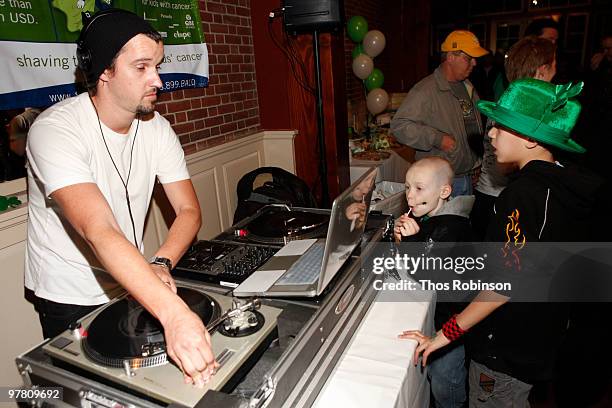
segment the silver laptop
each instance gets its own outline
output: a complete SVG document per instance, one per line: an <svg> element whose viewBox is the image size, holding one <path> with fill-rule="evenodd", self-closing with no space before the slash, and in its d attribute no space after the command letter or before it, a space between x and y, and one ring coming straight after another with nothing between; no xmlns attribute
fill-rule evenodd
<svg viewBox="0 0 612 408"><path fill-rule="evenodd" d="M241 297L249 296L280 297L296 296L305 297L313 297L321 294L357 246L364 231L378 169L374 167L365 172L360 178L334 200L331 211L327 235L327 239L308 239L291 241L237 287L233 292L234 296Z"/></svg>

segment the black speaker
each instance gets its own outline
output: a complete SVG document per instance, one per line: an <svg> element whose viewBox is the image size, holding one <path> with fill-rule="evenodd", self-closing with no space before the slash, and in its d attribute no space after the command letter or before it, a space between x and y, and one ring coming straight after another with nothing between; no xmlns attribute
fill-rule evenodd
<svg viewBox="0 0 612 408"><path fill-rule="evenodd" d="M344 21L344 9L342 0L283 0L284 16L284 24L286 32L295 33L316 30L320 32L337 31L342 29Z"/></svg>

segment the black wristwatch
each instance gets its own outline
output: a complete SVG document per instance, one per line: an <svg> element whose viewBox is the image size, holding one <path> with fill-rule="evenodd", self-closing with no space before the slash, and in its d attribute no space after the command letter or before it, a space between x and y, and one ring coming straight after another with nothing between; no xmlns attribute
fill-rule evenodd
<svg viewBox="0 0 612 408"><path fill-rule="evenodd" d="M164 257L160 257L154 256L149 261L150 264L155 264L164 266L169 270L167 271L172 271L173 267L172 268L172 263L170 259Z"/></svg>

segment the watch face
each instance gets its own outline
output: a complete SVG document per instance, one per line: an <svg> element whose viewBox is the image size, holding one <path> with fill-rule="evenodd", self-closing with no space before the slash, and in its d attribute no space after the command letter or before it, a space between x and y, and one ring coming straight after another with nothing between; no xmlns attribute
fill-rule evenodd
<svg viewBox="0 0 612 408"><path fill-rule="evenodd" d="M171 261L167 258L159 257L154 257L150 262L150 263L155 264L157 264L165 266L170 270L172 270L172 265Z"/></svg>

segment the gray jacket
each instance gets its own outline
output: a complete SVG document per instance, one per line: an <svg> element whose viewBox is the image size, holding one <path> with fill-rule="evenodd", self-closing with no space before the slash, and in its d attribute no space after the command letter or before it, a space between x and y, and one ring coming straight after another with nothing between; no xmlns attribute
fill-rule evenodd
<svg viewBox="0 0 612 408"><path fill-rule="evenodd" d="M469 218L471 212L475 201L475 195L468 195L466 196L457 196L449 199L445 201L441 207L436 213L433 217L437 216L446 215L453 215L460 216L465 218Z"/></svg>
<svg viewBox="0 0 612 408"><path fill-rule="evenodd" d="M391 129L394 135L400 142L416 149L416 160L423 157L436 156L446 158L451 164L457 176L464 174L480 164L477 155L469 148L461 107L457 97L452 91L449 83L444 76L440 65L432 74L426 77L415 85L406 96L391 122ZM439 148L443 134L448 134L454 137L456 144L454 149L446 153ZM474 109L479 98L472 84L466 79L464 83L471 98ZM476 112L476 117L481 134L482 126L480 114Z"/></svg>

